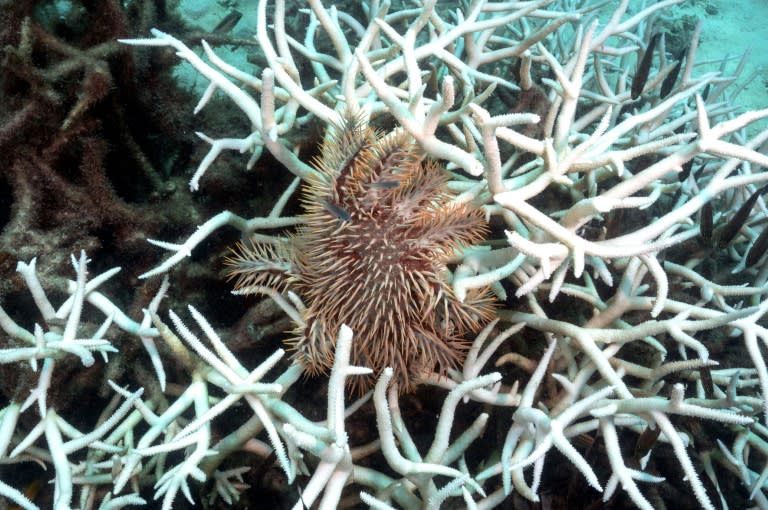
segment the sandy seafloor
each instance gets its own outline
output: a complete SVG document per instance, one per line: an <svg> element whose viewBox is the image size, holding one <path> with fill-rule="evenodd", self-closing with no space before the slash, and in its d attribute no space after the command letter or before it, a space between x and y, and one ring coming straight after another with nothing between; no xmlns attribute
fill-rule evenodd
<svg viewBox="0 0 768 510"><path fill-rule="evenodd" d="M681 5L671 8L685 14L690 14L704 21L702 33L696 60L698 64L694 75L704 71L718 69L726 56L730 56L725 68L725 75L730 75L736 71L740 59L745 52L749 52L744 68L737 80L737 84L743 84L744 88L735 99L734 104L741 106L746 110L755 110L768 108L768 0L688 0ZM764 120L759 123L761 129L768 128L768 120ZM758 127L754 127L750 132L754 133Z"/></svg>

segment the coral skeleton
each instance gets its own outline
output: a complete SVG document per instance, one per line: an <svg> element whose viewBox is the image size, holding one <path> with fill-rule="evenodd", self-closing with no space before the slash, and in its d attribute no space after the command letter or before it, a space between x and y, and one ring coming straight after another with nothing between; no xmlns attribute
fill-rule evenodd
<svg viewBox="0 0 768 510"><path fill-rule="evenodd" d="M232 102L251 128L226 138L197 133L209 146L183 192L205 196L225 171L229 151L240 152L246 169L269 157L271 174L290 173L290 183L274 195L269 213L246 217L240 204L226 205L179 238L150 241L159 261L134 281L144 284L141 305L129 307L104 289L118 268L88 278L86 254L72 260L76 279L54 294L33 260L19 261L18 272L36 310L26 315L6 301L0 309L0 367L21 383L0 409L0 464L46 465L44 481L52 481L51 508L112 509L156 503L164 510L202 503L247 507L252 486L274 462L292 508L517 508L586 506L651 510L684 502L700 509L768 507L768 370L763 355L768 343L765 187L768 183L768 131L761 123L768 111L739 109L740 69L726 58L711 70L695 61L701 26L689 33L690 43L674 48L669 11L683 0L605 2L568 0L442 2L421 0L405 6L385 0L340 4L258 0L253 7L258 47L248 46L258 71L226 62L212 37L199 43L156 29L121 41L141 55L172 51L206 81L194 113ZM236 350L233 329L205 316L222 297L205 288L205 302L178 313L185 296L179 282L193 274L190 257L216 248L224 254L233 230L240 241L228 257L204 257L207 265L224 265L242 297L260 308L262 295L279 307L288 357L279 343ZM104 410L92 421L59 408L56 386L72 371L103 376ZM1 476L0 496L26 510L41 509L22 481ZM133 350L137 374L128 385L115 357Z"/></svg>

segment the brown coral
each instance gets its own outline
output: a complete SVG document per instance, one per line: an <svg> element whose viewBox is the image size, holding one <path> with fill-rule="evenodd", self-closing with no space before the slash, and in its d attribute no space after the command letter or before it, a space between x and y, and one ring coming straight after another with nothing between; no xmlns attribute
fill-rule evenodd
<svg viewBox="0 0 768 510"><path fill-rule="evenodd" d="M445 280L448 273L447 263L457 248L480 241L487 231L480 210L469 204L458 204L446 189L447 176L435 162L425 160L419 148L407 135L398 132L382 135L356 119L349 119L330 129L317 164L318 174L308 184L303 197L304 223L285 245L240 247L229 261L236 286L244 293L259 292L259 286L296 290L308 305L302 324L298 326L290 343L295 350L294 357L312 374L328 372L332 364L336 334L343 323L351 327L355 335L351 356L351 363L372 368L376 376L387 366L393 367L402 391L410 391L426 373L441 372L462 362L468 345L463 335L477 330L492 312L492 300L487 290L473 292L461 303ZM356 379L353 383L359 391L370 387L374 379Z"/></svg>

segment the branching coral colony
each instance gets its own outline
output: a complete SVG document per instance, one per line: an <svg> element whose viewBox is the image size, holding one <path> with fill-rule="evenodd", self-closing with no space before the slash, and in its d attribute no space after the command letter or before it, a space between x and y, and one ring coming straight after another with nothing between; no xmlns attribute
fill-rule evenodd
<svg viewBox="0 0 768 510"><path fill-rule="evenodd" d="M391 136L411 139L425 156L447 166L446 194L424 206L438 209L480 207L492 227L505 233L476 246L477 236L454 231L441 241L443 297L460 309L490 286L500 303L459 364L440 376L421 364L417 383L448 389L430 445L412 440L398 403L404 367L355 366L375 361L355 344L372 327L350 312L337 321L304 281L296 294L278 280L244 280L273 298L300 328L323 316L322 349L333 357L321 369L328 372L327 419L315 423L281 398L305 369L296 363L279 376L267 375L283 353L281 349L256 367L245 366L195 308L188 311L205 337L204 341L173 312L159 312L165 283L139 322L130 319L97 289L113 272L87 279L85 254L73 261L77 277L68 300L55 310L36 276L35 261L18 264L44 324L0 310L0 325L7 335L0 359L7 366L31 365L37 383L0 411L0 462L38 462L53 467L54 508L117 508L144 503L141 492L150 486L167 510L180 492L194 501L192 480L206 481L212 497L230 503L242 495L245 466L233 466L236 451L276 458L289 482L306 475L296 507L336 508L343 497L377 508L437 508L451 498L471 508L492 508L507 500L553 503L549 484L558 468L552 457L562 454L604 501L628 498L640 509L662 508L665 485L685 489L707 510L719 506L767 508L768 430L765 425L768 372L759 347L768 340L763 320L768 266L761 259L766 203L757 191L768 181L767 131L754 128L768 110L741 112L735 104L737 75L699 72L694 61L698 30L686 52L666 45L663 10L681 1L616 3L571 1L475 2L450 13L429 0L418 7L396 9L387 2L372 1L346 10L310 0L304 10L259 0L257 37L266 63L257 78L222 61L204 41L205 61L172 35L155 30L152 38L128 40L127 44L170 47L210 82L197 110L222 91L246 114L254 130L244 138L205 139L212 147L189 184L196 191L222 150L249 152L251 165L265 149L297 177L267 216L248 219L222 211L179 244L151 241L173 254L144 277L167 273L215 230L228 224L241 231L244 245L260 250L254 262L290 274L280 248L287 240L261 231L294 225L305 234L314 213L343 226L359 212L310 192L307 216L284 216L285 204L302 182L323 182L323 173L302 160L290 140L311 121L337 127L346 111L372 126L397 126ZM108 355L115 326L145 344L163 393L142 394L141 389L113 386L116 396L92 431L81 431L47 403L51 376L64 360L94 365L93 350ZM361 377L376 377L372 396L377 428L373 443L351 446L344 420L364 406L368 395L346 408L344 387ZM394 178L348 183L385 196L405 214L421 215L406 193L392 193ZM3 476L0 494L25 509L39 508ZM503 433L491 448L477 448L489 420ZM465 399L483 403L487 412L459 421ZM92 305L107 318L101 327L81 332ZM189 379L167 381L163 366L183 366ZM221 415L237 405L243 421L222 427ZM413 179L437 179L434 166L421 165ZM450 332L457 320L443 313L441 327ZM158 355L158 341L169 347L173 360ZM524 334L525 352L507 346ZM505 375L485 368L493 360ZM169 314L175 334L160 316ZM328 226L329 243L339 233Z"/></svg>

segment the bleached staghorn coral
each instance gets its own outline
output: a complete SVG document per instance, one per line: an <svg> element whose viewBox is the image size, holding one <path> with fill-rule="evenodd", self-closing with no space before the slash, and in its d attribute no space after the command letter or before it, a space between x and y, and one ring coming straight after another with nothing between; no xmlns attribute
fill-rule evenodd
<svg viewBox="0 0 768 510"><path fill-rule="evenodd" d="M83 484L82 501L95 497L94 486L83 480L110 470L110 463L98 465L95 459L123 451L116 443L130 428L119 431L130 419L127 415L142 394L142 389L132 392L120 388L110 381L110 386L126 399L118 408L119 398L114 399L100 415L92 431L82 432L57 411L49 396L57 364L71 357L76 357L85 368L96 364L93 352L99 353L105 362L117 349L105 336L113 323L123 331L142 337L148 345L158 333L151 327L134 322L96 289L121 269L115 268L87 280L87 257L82 251L79 258L71 257L77 277L70 285L70 295L58 309L54 308L38 278L35 258L29 264L20 262L17 267L40 313L43 323L35 323L33 328L20 325L0 307L0 327L8 336L0 350L0 363L5 366L29 362L32 372L37 374L37 383L29 385L29 395L24 394L27 385L22 369L18 369L15 381L19 386L16 395L0 412L0 464L36 462L43 466L51 465L54 473L53 507L58 510L71 508L75 484ZM0 495L26 510L37 509L24 493L0 479ZM91 334L83 332L86 301L107 316L103 323ZM103 503L105 509L145 503L136 492L111 500L108 496ZM21 424L34 418L36 412L36 425L29 429ZM42 438L46 447L35 445ZM92 447L84 457L82 451Z"/></svg>
<svg viewBox="0 0 768 510"><path fill-rule="evenodd" d="M648 80L632 80L639 57L664 8L681 3L674 0L638 6L625 1L609 10L597 3L541 1L497 3L477 1L454 13L443 12L431 1L417 9L389 12L389 3L366 3L367 27L347 13L309 1L309 26L301 42L286 32L284 2L258 2L259 39L266 63L260 80L228 67L203 43L210 65L199 59L179 41L164 33L134 43L172 46L212 83L200 106L219 88L250 117L255 131L243 140L209 140L213 147L191 181L193 189L222 148L258 151L265 147L302 179L313 172L280 140L312 116L331 123L345 107L367 112L372 121L390 115L434 158L449 161L458 172L452 185L460 201L484 201L487 215L504 221L508 246L491 243L489 249L466 251L452 279L456 294L492 283L501 299L507 298L502 280L514 283L530 311L504 311L500 315L559 340L554 372L566 389L545 405L552 421L569 405L609 385L620 400L636 400L638 394L659 394L663 377L647 375L663 365L668 349L657 335L668 334L682 361L678 369L702 369L711 364L707 345L695 337L697 331L728 327L742 335L764 394L768 388L768 374L756 343L766 332L760 323L765 307L760 286L742 287L718 284L690 267L698 260L682 257L673 248L700 237L697 217L704 206L724 195L731 204L740 202L753 186L768 179L755 168L768 162L761 150L768 131L745 140L744 128L767 114L767 110L736 114L727 94L734 77L695 71L696 32L679 78L669 77L676 65L661 47ZM640 414L634 428L661 427L674 448L702 505L712 507L664 413L669 407ZM245 222L220 215L180 246L165 245L178 252L148 275L167 270L211 230L228 221L250 235ZM591 319L565 323L551 315L541 297L579 303L594 311ZM620 350L638 339L657 351L650 368L619 358ZM736 226L745 230L727 249L742 259L757 218ZM495 115L505 94L525 101L519 113ZM610 456L612 468L627 488L632 477L623 472L614 447ZM535 491L525 490L518 466L506 466L516 475L516 489L535 501ZM225 74L261 92L260 102L233 84ZM756 385L746 370L729 383L735 387ZM700 289L695 305L680 292L689 287ZM628 370L635 377L650 381L637 387L625 381ZM624 210L644 217L618 225ZM698 398L706 396L698 378L689 374ZM313 81L299 79L307 65L313 70ZM744 299L752 299L757 308L737 310ZM602 433L609 437L609 418L600 418ZM630 496L640 507L648 504L635 490ZM715 406L733 407L735 400L720 399ZM596 372L601 383L586 384ZM268 6L276 10L269 27ZM679 262L659 261L660 254Z"/></svg>
<svg viewBox="0 0 768 510"><path fill-rule="evenodd" d="M36 324L33 332L21 327L0 307L0 327L22 345L0 349L0 365L28 362L36 373L38 360L44 360L35 385L27 400L14 399L0 411L0 464L33 463L52 467L54 488L50 506L56 510L100 508L106 510L146 504L139 492L152 488L163 509L173 508L179 492L194 504L190 481L214 480L211 496L232 504L246 487L242 475L251 468L244 466L218 469L227 458L237 451L268 458L273 454L291 484L300 473L308 477L295 508L319 502L319 508L336 509L345 483L355 475L358 482L377 491L393 491L393 498L409 507L431 498L437 505L463 484L482 490L465 471L450 466L481 432L486 416L452 442L449 438L454 411L467 393L499 380L500 374L494 373L461 383L447 397L431 451L424 459L407 459L397 451L393 425L401 426L394 387L385 395L391 372L380 380L375 400L383 453L393 470L416 485L416 491L393 488L403 483L375 470L353 465L355 460L378 448L377 442L351 450L344 421L371 397L345 406L345 380L370 374L369 368L349 366L353 330L341 325L328 384L326 420L314 423L281 398L301 375L301 366L292 363L272 382L263 382L285 353L280 348L252 369L245 368L200 313L190 305L189 312L207 339L202 341L173 311L168 312L178 336L158 317L158 307L168 288L167 278L144 313L142 325L133 321L96 289L120 269L112 269L88 281L85 254L73 261L78 278L70 287L71 296L55 311L36 274L35 260L18 268L50 331ZM95 365L91 350L106 355L117 347L104 337L112 323L127 333L141 337L156 365L159 385L165 390L166 379L154 340L161 339L172 354L171 361L184 369L188 378L169 381L186 387L144 397L142 388L131 392L109 381L116 395L99 416L91 431L83 432L59 413L47 397L57 361L76 355L85 366ZM39 510L39 506L6 479L0 479L0 495L27 510ZM87 338L79 338L87 314L87 302L108 316L105 323ZM233 414L241 419L234 428L221 425L241 403L254 414L245 420L241 408ZM437 475L454 479L440 491L433 480ZM308 451L318 462L306 463L301 451ZM82 422L82 409L76 409L73 417ZM58 326L60 319L67 319L62 331ZM121 495L129 485L133 492ZM227 433L215 438L222 429Z"/></svg>
<svg viewBox="0 0 768 510"><path fill-rule="evenodd" d="M638 487L636 482L658 483L661 479L643 471L621 449L619 432L660 430L659 441L669 444L702 507L712 508L712 494L699 479L693 462L700 461L716 481L718 465L734 469L759 506L766 506L763 477L752 470L766 461L748 457L764 450L766 431L750 419L763 409L768 377L757 342L768 337L760 321L766 308L761 284L743 288L723 281L705 259L728 265L729 256L744 260L749 241L759 236L761 199L727 246L696 247L698 254L675 248L699 236L698 211L712 201L717 211L736 209L767 176L753 170L767 159L759 150L768 132L745 140L742 128L768 112L736 113L717 101L727 97L729 77L694 73L694 46L681 76L665 98L659 94L673 66L664 55L635 101L627 69L631 69L659 10L679 2L666 0L628 15L623 1L599 24L588 3L544 1L501 3L475 2L459 13L441 13L433 2L418 9L388 12L388 4L368 4L368 26L345 13L309 1L309 28L302 43L286 34L284 3L259 2L259 38L267 64L259 80L228 67L207 50L212 66L199 59L179 41L163 33L139 43L173 47L213 83L201 106L220 88L248 114L255 131L243 139L210 140L213 147L191 183L194 188L221 149L269 150L301 179L314 171L283 143L285 136L313 118L332 122L343 108L358 107L374 121L391 116L434 158L448 161L457 171L451 184L460 201L481 201L489 217L504 223L508 244L490 242L487 249L464 252L452 279L455 292L492 283L502 299L511 280L524 300L499 312L499 318L516 325L498 334L489 327L478 338L461 370L429 383L456 389L446 400L431 449L424 455L406 432L386 371L374 391L383 456L402 479L395 480L348 463L344 442L317 446L308 437L284 431L297 445L342 469L337 478L327 463L312 476L313 495L327 482L328 505L332 505L341 480L351 479L376 491L360 497L375 508L437 506L447 497L460 496L469 504L487 509L515 492L535 502L547 473L546 453L556 447L582 474L591 486L609 496L619 483L638 507L652 508L646 496L653 486ZM496 448L500 459L481 469L468 465L461 454L489 419L481 415L454 449L446 445L459 395L492 405L516 408L505 441ZM498 376L480 374L507 338L522 327L534 341L546 339L549 347L542 359L512 352L498 359L531 372L522 393L507 385L488 387ZM223 211L180 245L160 244L177 252L148 275L165 272L214 229L229 223L248 235L260 228L295 224L298 219L282 217L282 209L293 188L279 198L271 216L246 220ZM755 368L733 366L714 371L707 335L735 333ZM692 447L676 416L723 422L722 455ZM591 463L574 445L572 437L599 431L613 476L601 481ZM518 98L535 99L536 110L497 116L505 89ZM186 487L185 469L199 477L192 460L166 480L174 490ZM431 477L454 462L453 481L438 491ZM298 321L303 307L294 297L272 294ZM229 81L221 70L261 92L259 101ZM676 176L693 158L702 163L680 183ZM619 210L643 216L616 226ZM301 83L303 65L311 66L316 83ZM651 472L658 447L644 463ZM546 300L572 308L566 315ZM195 436L200 453L208 440ZM269 27L268 5L276 14ZM679 359L667 362L668 350ZM525 479L532 464L532 483Z"/></svg>

